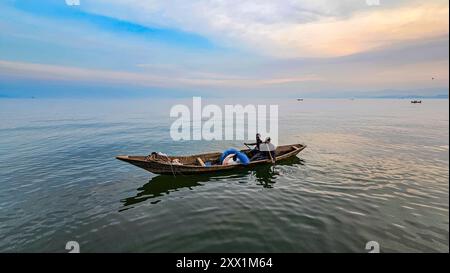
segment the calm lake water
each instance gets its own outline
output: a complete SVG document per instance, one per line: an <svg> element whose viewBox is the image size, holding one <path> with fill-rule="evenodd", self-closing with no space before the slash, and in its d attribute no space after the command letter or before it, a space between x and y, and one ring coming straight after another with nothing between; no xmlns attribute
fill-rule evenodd
<svg viewBox="0 0 450 273"><path fill-rule="evenodd" d="M118 154L146 154L157 151L180 155L222 150L232 146L242 148L241 142L173 142L169 135L170 124L169 109L176 101L150 100L0 100L0 252L65 252L66 241L78 241L82 252L365 252L366 241L378 241L383 252L449 252L449 100L426 100L420 105L413 105L407 100L282 100L257 102L279 105L280 144L303 143L309 146L298 157L273 168L264 166L250 171L208 176L157 176L115 159ZM222 104L247 102L214 100L204 102Z"/></svg>

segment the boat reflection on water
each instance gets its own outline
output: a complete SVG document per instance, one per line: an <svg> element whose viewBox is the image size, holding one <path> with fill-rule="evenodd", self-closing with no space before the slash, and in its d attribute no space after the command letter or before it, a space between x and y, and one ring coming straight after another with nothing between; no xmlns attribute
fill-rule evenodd
<svg viewBox="0 0 450 273"><path fill-rule="evenodd" d="M273 188L273 186L276 182L278 176L282 175L279 168L277 166L281 167L285 166L304 165L303 160L297 157L293 157L285 160L276 164L275 166L271 165L262 165L255 168L249 172L256 180L257 184L262 186L265 188Z"/></svg>
<svg viewBox="0 0 450 273"><path fill-rule="evenodd" d="M269 166L265 165L267 166L262 166L255 169L251 172L252 174L256 179L257 183L265 188L273 188L273 184L275 183L276 179L279 174L279 170L278 172L275 166Z"/></svg>
<svg viewBox="0 0 450 273"><path fill-rule="evenodd" d="M275 183L278 176L281 175L278 167L284 166L303 165L303 161L297 157L293 157L279 163L275 166L267 165L258 166L252 169L248 170L226 172L219 174L189 175L180 175L176 176L164 175L158 175L150 179L148 183L137 189L138 193L134 196L120 200L123 204L123 208L118 211L123 211L132 208L132 206L145 201L155 199L150 203L155 204L161 201L161 199L157 197L162 197L179 190L185 188L192 190L199 186L203 186L205 182L216 181L239 180L248 176L252 176L256 180L257 184L265 188L272 188Z"/></svg>

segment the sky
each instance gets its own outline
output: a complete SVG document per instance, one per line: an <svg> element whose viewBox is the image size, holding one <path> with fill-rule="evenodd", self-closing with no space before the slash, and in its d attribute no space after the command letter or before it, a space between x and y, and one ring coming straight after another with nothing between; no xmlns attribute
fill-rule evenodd
<svg viewBox="0 0 450 273"><path fill-rule="evenodd" d="M162 97L204 96L217 97L354 97L425 96L448 95L449 69L449 2L440 0L417 1L413 0L312 0L308 1L280 0L228 0L79 0L79 5L67 5L78 0L0 0L0 97L82 97L86 96L105 97L128 97L139 96Z"/></svg>

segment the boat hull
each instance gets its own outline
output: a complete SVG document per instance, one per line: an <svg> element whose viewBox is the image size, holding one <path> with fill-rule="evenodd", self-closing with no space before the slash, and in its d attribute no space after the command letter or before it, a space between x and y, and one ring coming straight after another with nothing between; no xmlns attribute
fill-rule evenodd
<svg viewBox="0 0 450 273"><path fill-rule="evenodd" d="M162 162L149 159L144 156L118 156L115 158L156 174L163 174L176 175L181 174L185 175L194 174L215 173L236 170L249 169L255 166L266 164L272 164L271 160L260 160L251 162L247 165L237 164L239 165L217 165L207 166L195 165L196 160L199 159L204 162L212 160L216 160L220 157L221 153L215 153L201 154L189 156L168 156L170 160L177 158L182 162L187 162L187 164L179 165L170 164L169 162ZM278 146L276 152L276 162L288 159L294 157L304 149L305 149L307 145L297 144L290 145ZM247 153L251 150L241 150L241 152Z"/></svg>

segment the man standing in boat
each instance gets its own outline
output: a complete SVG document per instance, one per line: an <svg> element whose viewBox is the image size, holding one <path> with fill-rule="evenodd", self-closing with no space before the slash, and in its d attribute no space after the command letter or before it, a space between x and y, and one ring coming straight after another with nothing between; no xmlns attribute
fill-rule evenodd
<svg viewBox="0 0 450 273"><path fill-rule="evenodd" d="M252 154L255 154L260 151L260 144L262 143L261 136L258 132L256 135L256 142L254 143L243 143L246 145L255 145L255 147L252 151Z"/></svg>
<svg viewBox="0 0 450 273"><path fill-rule="evenodd" d="M265 141L263 142L259 133L256 136L256 142L254 143L245 143L243 144L250 145L255 145L255 147L252 151L252 156L250 160L251 161L270 159L274 164L275 160L275 153L276 147L271 142L271 138L267 137Z"/></svg>
<svg viewBox="0 0 450 273"><path fill-rule="evenodd" d="M276 153L275 154L276 148L276 146L275 145L271 143L271 138L269 137L267 137L260 147L260 153L263 153L266 159L269 159L273 162L271 163L275 163L275 159Z"/></svg>

